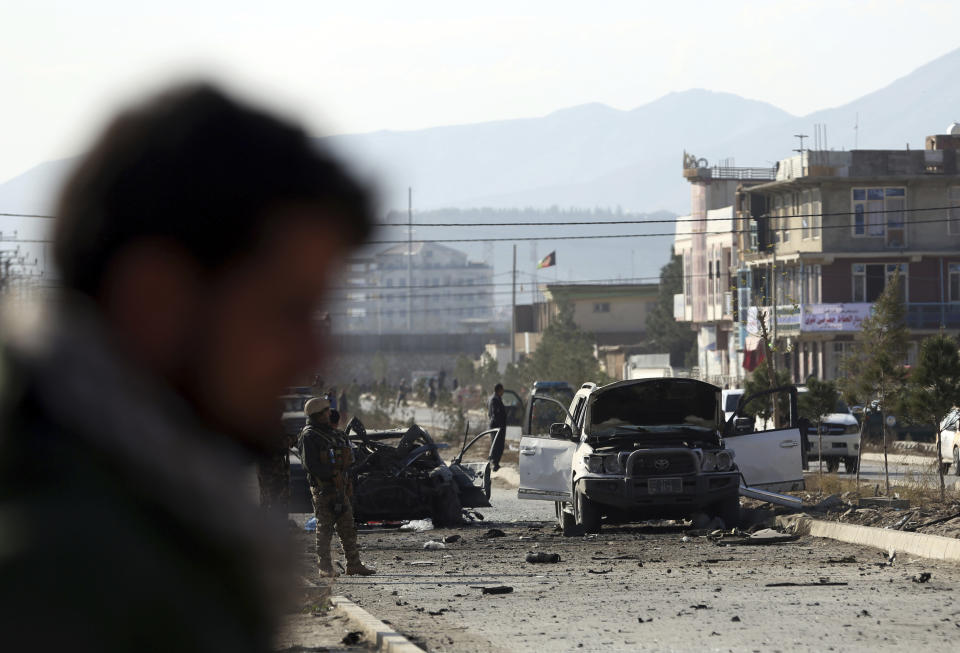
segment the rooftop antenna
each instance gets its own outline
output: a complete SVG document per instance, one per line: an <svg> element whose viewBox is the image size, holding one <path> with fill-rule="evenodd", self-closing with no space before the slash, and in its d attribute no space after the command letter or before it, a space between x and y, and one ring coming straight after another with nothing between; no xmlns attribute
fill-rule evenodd
<svg viewBox="0 0 960 653"><path fill-rule="evenodd" d="M858 142L859 120L859 114L858 111L855 115L854 135L855 137L854 149L858 149Z"/></svg>
<svg viewBox="0 0 960 653"><path fill-rule="evenodd" d="M801 176L804 174L803 170L804 164L803 160L804 146L804 139L810 136L803 134L796 134L793 136L799 139L799 149L795 149L792 151L800 153Z"/></svg>

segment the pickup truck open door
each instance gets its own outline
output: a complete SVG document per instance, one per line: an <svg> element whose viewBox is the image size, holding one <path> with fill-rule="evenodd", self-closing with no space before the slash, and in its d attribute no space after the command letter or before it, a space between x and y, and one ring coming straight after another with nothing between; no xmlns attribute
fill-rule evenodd
<svg viewBox="0 0 960 653"><path fill-rule="evenodd" d="M785 386L741 398L734 415L725 427L724 439L726 447L734 451L736 463L742 475L741 484L746 487L772 491L784 491L804 489L802 440L797 423L797 392L795 386ZM788 409L788 415L779 426L771 424L771 428L757 431L754 424L764 425L763 421L746 416L745 408L772 400L784 403L783 407ZM785 404L781 398L785 393L789 399Z"/></svg>
<svg viewBox="0 0 960 653"><path fill-rule="evenodd" d="M552 412L559 406L557 423L563 422L568 426L563 437L551 436L550 431L525 434L521 439L519 453L519 468L520 484L517 498L565 502L572 501L572 457L579 444L578 432L573 418L562 404L549 397L533 395L530 399L531 403L543 404L543 408Z"/></svg>

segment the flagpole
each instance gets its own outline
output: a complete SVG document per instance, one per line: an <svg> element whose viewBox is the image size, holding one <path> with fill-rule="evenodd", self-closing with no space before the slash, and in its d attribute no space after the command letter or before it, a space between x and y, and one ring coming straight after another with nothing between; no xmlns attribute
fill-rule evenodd
<svg viewBox="0 0 960 653"><path fill-rule="evenodd" d="M512 284L512 300L511 323L510 333L511 343L511 364L516 364L516 287L516 277L517 247L515 243L513 246L513 261Z"/></svg>

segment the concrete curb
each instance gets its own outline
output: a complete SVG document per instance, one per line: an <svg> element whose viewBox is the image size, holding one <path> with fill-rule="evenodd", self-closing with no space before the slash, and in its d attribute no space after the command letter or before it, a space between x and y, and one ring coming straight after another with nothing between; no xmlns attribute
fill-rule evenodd
<svg viewBox="0 0 960 653"><path fill-rule="evenodd" d="M368 641L375 643L376 649L382 653L424 653L423 649L413 644L402 635L386 624L379 620L344 596L333 596L330 600L331 604L361 630Z"/></svg>
<svg viewBox="0 0 960 653"><path fill-rule="evenodd" d="M956 562L960 562L960 539L927 534L897 531L879 528L816 520L802 514L778 516L776 520L777 525L792 533L805 534L886 550L893 550L922 557Z"/></svg>

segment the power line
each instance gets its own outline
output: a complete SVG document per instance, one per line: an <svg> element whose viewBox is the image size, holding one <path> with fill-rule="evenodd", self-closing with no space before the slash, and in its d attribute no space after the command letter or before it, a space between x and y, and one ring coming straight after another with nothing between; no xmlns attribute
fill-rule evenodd
<svg viewBox="0 0 960 653"><path fill-rule="evenodd" d="M607 220L592 220L525 222L473 222L457 223L453 222L413 223L413 227L508 227L531 226L577 226L610 225L663 224L711 222L738 219L737 215L729 217L715 217L693 218L682 217L661 219ZM891 213L911 213L927 211L946 211L960 208L960 205L937 207L917 207L913 208L876 210L859 213L859 215L872 215ZM826 217L858 215L857 211L840 211L823 213L798 213L787 216L760 216L747 219L785 219L801 217ZM56 219L54 215L0 212L1 217L14 217ZM390 222L376 222L374 226L402 228L409 225ZM431 242L429 241L413 241L417 242Z"/></svg>
<svg viewBox="0 0 960 653"><path fill-rule="evenodd" d="M604 235L596 234L569 236L552 236L548 235L480 238L428 239L417 239L418 243L438 243L502 242L539 241L585 240L666 237L674 237L678 235L674 232L662 232L658 233L626 234L614 234ZM846 224L838 225L796 226L771 227L770 231L782 232L803 231L818 232L824 229L852 229L854 225ZM696 232L688 235L705 235L750 234L755 233L755 229L732 229L727 230ZM903 226L910 225L940 223L960 221L956 219L947 217L927 220L912 220L908 223L903 221ZM396 240L373 240L366 243L376 245L392 245L407 242ZM787 219L800 216L783 216L769 219ZM882 234L873 236L864 234L865 238L874 238L883 237ZM865 221L864 228L866 230L873 226ZM911 211L904 210L892 212L906 214ZM868 215L881 212L866 212L861 215ZM887 224L881 224L885 229Z"/></svg>
<svg viewBox="0 0 960 653"><path fill-rule="evenodd" d="M660 224L695 223L721 221L739 219L735 216L721 217L688 218L684 217L661 219L613 220L544 221L540 222L507 222L435 223L414 223L414 227L495 227L532 226L578 226L611 225ZM747 219L783 219L801 217L824 217L858 215L857 211L845 211L841 212L813 213L798 213L787 216L766 216L750 217ZM902 213L926 211L942 211L960 208L960 206L950 206L946 207L920 207L908 209L888 209L869 211L858 214L862 215L873 215L887 213ZM398 227L403 226L396 223L374 223L378 226L387 227Z"/></svg>

